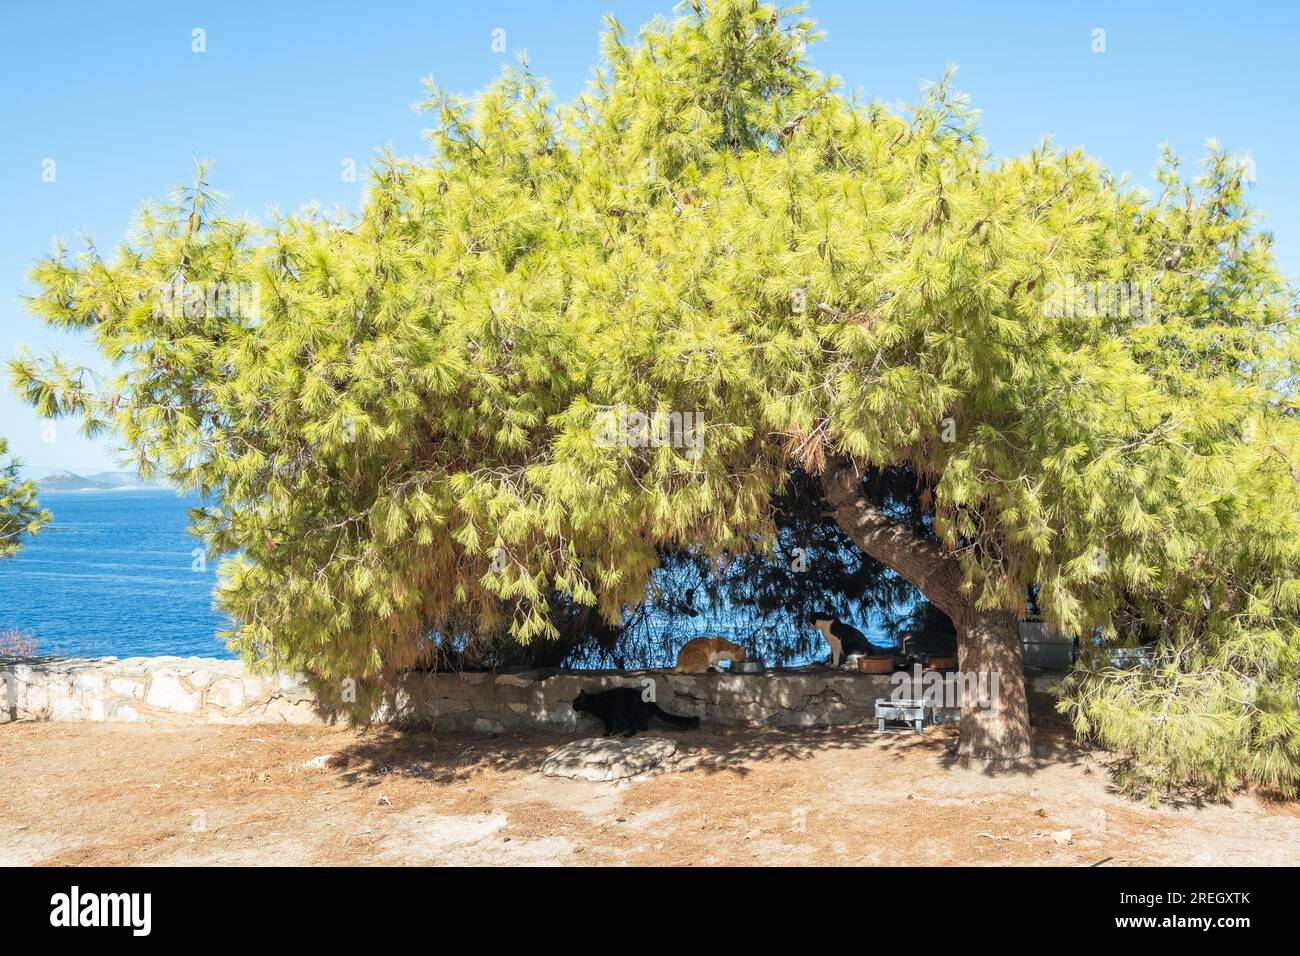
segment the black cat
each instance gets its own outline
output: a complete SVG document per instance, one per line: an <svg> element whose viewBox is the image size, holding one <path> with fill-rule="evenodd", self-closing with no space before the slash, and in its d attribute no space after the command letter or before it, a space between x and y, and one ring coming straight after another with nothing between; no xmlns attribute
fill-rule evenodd
<svg viewBox="0 0 1300 956"><path fill-rule="evenodd" d="M576 712L590 714L602 720L605 726L605 737L618 732L628 736L648 729L650 717L657 717L671 724L686 728L697 728L700 722L697 716L680 716L666 712L654 702L644 700L640 688L617 688L593 694L582 690L571 704Z"/></svg>

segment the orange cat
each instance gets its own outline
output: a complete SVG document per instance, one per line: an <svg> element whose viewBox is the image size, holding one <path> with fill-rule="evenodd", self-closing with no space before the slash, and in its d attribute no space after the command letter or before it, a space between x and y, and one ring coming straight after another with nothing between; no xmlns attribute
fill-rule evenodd
<svg viewBox="0 0 1300 956"><path fill-rule="evenodd" d="M715 667L722 659L740 663L746 660L746 652L742 646L719 637L700 637L687 642L680 650L676 665L673 669L673 673L705 673L711 665Z"/></svg>

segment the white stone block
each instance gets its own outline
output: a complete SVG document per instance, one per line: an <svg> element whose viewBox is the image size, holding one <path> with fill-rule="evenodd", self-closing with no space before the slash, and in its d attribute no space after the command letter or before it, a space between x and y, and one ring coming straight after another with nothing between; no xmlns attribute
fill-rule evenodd
<svg viewBox="0 0 1300 956"><path fill-rule="evenodd" d="M139 681L121 677L116 677L109 680L109 688L111 692L120 696L139 699L143 698L145 691L144 684Z"/></svg>
<svg viewBox="0 0 1300 956"><path fill-rule="evenodd" d="M206 702L211 706L217 707L227 711L233 711L241 709L246 705L244 682L238 680L222 677L215 680L207 689Z"/></svg>
<svg viewBox="0 0 1300 956"><path fill-rule="evenodd" d="M188 691L183 687L177 672L169 668L163 668L155 671L145 700L150 706L180 714L194 713L198 709L199 693Z"/></svg>

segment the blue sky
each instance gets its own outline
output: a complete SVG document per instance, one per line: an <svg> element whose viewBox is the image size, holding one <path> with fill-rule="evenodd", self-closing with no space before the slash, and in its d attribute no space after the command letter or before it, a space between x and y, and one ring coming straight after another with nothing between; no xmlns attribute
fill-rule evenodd
<svg viewBox="0 0 1300 956"><path fill-rule="evenodd" d="M357 208L365 176L344 183L341 164L350 157L362 168L385 143L404 155L424 154L423 120L411 111L424 75L466 94L483 86L521 48L562 99L582 88L596 59L603 12L612 12L630 29L671 8L670 0L435 3L6 3L0 18L0 292L0 357L9 358L23 344L89 363L94 354L77 339L46 330L21 307L28 269L56 235L73 240L83 227L106 249L122 237L141 201L187 179L194 154L212 158L214 186L229 195L228 209L263 215L270 203L293 210L311 200ZM1276 236L1279 261L1292 280L1300 276L1300 127L1295 121L1295 52L1300 46L1300 3L1142 3L850 2L814 0L809 11L829 36L812 50L813 64L869 96L893 103L914 101L921 81L938 78L947 63L959 64L958 84L983 112L983 133L998 156L1024 152L1050 132L1061 146L1078 145L1139 184L1147 184L1163 140L1192 163L1208 137L1253 157L1257 174L1252 198ZM82 441L65 421L53 433L6 386L0 392L0 430L35 477L60 468L87 473L116 466L111 444ZM191 52L193 29L206 31L206 53ZM492 52L495 29L505 30L506 53ZM46 159L55 160L55 182L41 181ZM1105 30L1105 52L1093 52L1096 29Z"/></svg>

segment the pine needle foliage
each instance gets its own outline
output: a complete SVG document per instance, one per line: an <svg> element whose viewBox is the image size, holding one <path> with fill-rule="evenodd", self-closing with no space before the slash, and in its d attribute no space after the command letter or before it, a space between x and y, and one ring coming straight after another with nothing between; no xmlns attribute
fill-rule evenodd
<svg viewBox="0 0 1300 956"><path fill-rule="evenodd" d="M553 638L556 602L592 608L612 623L641 598L661 552L681 547L740 554L776 540L771 501L796 468L816 474L830 453L913 474L924 487L928 528L962 563L971 603L1021 611L1032 584L1040 611L1056 626L1115 642L1137 618L1159 635L1158 664L1142 673L1102 668L1078 678L1065 703L1080 730L1131 756L1154 775L1226 786L1248 779L1293 792L1300 770L1297 700L1300 434L1295 417L1296 311L1246 196L1243 165L1211 142L1203 167L1189 177L1166 151L1154 198L1132 188L1080 151L1043 144L1025 155L995 162L950 71L906 110L858 100L808 63L817 27L801 13L743 0L705 0L631 34L610 20L592 83L571 103L558 103L523 63L468 99L428 84L429 158L379 157L357 216L307 209L263 224L224 216L205 169L167 204L145 206L129 239L110 255L60 250L37 264L31 309L53 326L85 332L116 369L113 381L88 389L85 371L26 354L10 364L14 385L42 413L121 433L143 471L159 470L216 502L195 516L196 529L224 565L218 598L237 623L231 640L248 658L334 677L370 678L410 666L449 635ZM607 408L700 414L700 448L600 441ZM227 284L259 290L256 316L213 307L158 308L159 288ZM1096 290L1138 290L1143 308L1117 306ZM1061 290L1085 290L1061 309Z"/></svg>
<svg viewBox="0 0 1300 956"><path fill-rule="evenodd" d="M20 472L20 463L8 455L8 442L0 436L0 559L11 556L19 550L25 537L34 534L51 519L50 513L39 507L34 481L22 479Z"/></svg>

